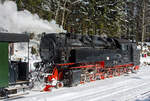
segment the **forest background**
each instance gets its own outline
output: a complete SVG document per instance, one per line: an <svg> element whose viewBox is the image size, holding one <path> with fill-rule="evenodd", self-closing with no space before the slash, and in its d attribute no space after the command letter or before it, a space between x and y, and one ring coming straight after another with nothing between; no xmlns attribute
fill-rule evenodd
<svg viewBox="0 0 150 101"><path fill-rule="evenodd" d="M58 25L63 27L67 32L78 34L106 35L110 37L116 37L120 38L122 37L129 38L133 38L133 37L138 41L150 41L150 26L149 22L150 18L150 0L11 0L16 2L18 7L18 11L26 9L28 10L33 14L37 14L43 19L50 21L54 19ZM2 0L3 2L6 0Z"/></svg>

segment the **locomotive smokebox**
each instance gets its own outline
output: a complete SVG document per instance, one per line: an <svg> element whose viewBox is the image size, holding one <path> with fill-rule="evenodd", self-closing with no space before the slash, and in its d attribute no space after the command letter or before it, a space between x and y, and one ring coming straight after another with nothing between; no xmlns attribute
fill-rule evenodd
<svg viewBox="0 0 150 101"><path fill-rule="evenodd" d="M55 40L56 42L56 36L53 34L49 34L47 35L43 35L41 39L40 46L40 55L43 62L50 62L54 59L55 55L56 44Z"/></svg>

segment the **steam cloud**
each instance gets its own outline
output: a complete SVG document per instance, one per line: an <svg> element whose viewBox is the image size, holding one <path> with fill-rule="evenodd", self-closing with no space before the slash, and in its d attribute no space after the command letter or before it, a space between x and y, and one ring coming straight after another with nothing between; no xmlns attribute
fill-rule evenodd
<svg viewBox="0 0 150 101"><path fill-rule="evenodd" d="M20 33L23 32L32 32L36 33L49 32L49 33L60 32L62 31L60 27L58 26L54 20L50 22L49 22L46 20L40 19L38 15L36 14L32 14L28 11L27 10L21 11L17 11L17 6L15 2L11 1L7 1L2 4L0 1L0 28L2 28L8 30L8 32Z"/></svg>

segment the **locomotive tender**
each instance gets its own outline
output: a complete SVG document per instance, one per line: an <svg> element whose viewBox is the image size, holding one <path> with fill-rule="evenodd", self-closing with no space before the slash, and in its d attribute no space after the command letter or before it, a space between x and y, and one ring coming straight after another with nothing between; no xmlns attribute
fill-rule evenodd
<svg viewBox="0 0 150 101"><path fill-rule="evenodd" d="M63 85L68 86L75 86L82 83L87 82L94 81L98 79L102 79L120 75L124 73L132 72L135 70L139 69L140 59L140 52L137 48L136 43L128 40L123 39L109 38L103 38L97 35L83 35L67 33L58 33L60 34L55 33L52 33L48 34L43 34L40 44L40 54L42 61L42 62L48 70L44 72L51 73L45 77L45 81L47 84L43 90L48 91L50 87L62 87Z"/></svg>

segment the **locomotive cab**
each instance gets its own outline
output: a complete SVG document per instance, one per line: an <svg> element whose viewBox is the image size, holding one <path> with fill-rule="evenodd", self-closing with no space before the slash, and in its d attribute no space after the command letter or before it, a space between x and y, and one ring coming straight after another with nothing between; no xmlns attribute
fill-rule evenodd
<svg viewBox="0 0 150 101"><path fill-rule="evenodd" d="M130 59L131 53L131 47L132 49L131 45L133 44L129 43L121 43L122 57L123 55L124 63L132 62L131 61L131 57Z"/></svg>
<svg viewBox="0 0 150 101"><path fill-rule="evenodd" d="M122 40L118 43L120 43L120 47L123 59L123 62L126 63L131 63L135 65L139 65L140 63L140 54L139 56L140 52L137 48L137 46L135 42L131 42L127 40L125 41L126 40L122 41Z"/></svg>

